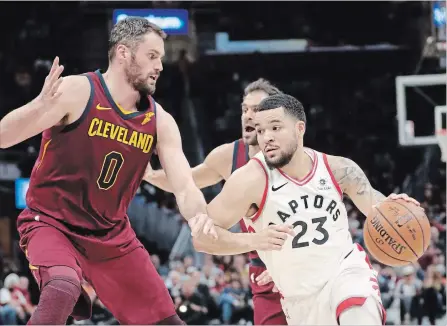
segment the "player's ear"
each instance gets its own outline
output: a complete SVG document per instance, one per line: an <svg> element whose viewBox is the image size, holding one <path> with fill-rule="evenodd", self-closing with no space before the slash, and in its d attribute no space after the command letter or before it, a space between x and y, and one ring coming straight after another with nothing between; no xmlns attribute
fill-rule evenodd
<svg viewBox="0 0 447 326"><path fill-rule="evenodd" d="M297 121L296 125L296 129L299 136L302 137L304 136L306 130L306 126L304 122L299 120L300 121Z"/></svg>
<svg viewBox="0 0 447 326"><path fill-rule="evenodd" d="M118 44L115 51L116 51L116 56L118 60L126 60L126 59L130 54L129 50L126 46L122 44Z"/></svg>

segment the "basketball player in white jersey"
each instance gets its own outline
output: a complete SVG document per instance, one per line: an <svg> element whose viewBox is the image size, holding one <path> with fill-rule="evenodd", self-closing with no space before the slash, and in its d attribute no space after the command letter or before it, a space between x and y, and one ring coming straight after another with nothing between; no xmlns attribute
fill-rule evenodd
<svg viewBox="0 0 447 326"><path fill-rule="evenodd" d="M216 225L227 228L238 222L241 215L247 216L245 220L251 232L260 232L270 225L293 225L296 235L288 237L281 251L258 251L282 296L282 305L289 325L379 325L385 322L386 315L382 305L376 277L365 252L360 246L353 243L348 227L347 213L342 200L344 193L348 195L363 214L367 215L373 207L386 198L383 194L373 189L361 168L350 159L323 154L303 146L303 138L306 128L306 117L301 103L293 97L285 94L269 96L260 103L255 118L255 125L261 150L252 160L231 175L220 194L209 204L207 210ZM204 236L194 239L196 248L206 253L209 243L218 241ZM420 204L405 194L391 194L390 199L402 199Z"/></svg>

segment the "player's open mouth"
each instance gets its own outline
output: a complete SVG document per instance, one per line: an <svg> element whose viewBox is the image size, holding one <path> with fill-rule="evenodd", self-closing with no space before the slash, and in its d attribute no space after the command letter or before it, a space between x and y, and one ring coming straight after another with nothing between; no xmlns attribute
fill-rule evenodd
<svg viewBox="0 0 447 326"><path fill-rule="evenodd" d="M264 151L267 153L278 149L277 147L266 147Z"/></svg>
<svg viewBox="0 0 447 326"><path fill-rule="evenodd" d="M158 76L156 75L151 75L150 78L151 80L156 81Z"/></svg>
<svg viewBox="0 0 447 326"><path fill-rule="evenodd" d="M255 128L250 126L246 126L244 129L245 132L250 133L254 131L255 129Z"/></svg>

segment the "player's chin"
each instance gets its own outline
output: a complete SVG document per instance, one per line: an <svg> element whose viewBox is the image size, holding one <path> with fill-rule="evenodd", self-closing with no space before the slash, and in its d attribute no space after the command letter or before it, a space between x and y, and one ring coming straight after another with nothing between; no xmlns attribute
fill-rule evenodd
<svg viewBox="0 0 447 326"><path fill-rule="evenodd" d="M253 146L258 144L256 134L252 132L246 133L248 132L244 132L243 134L243 138L244 142L245 143L249 145Z"/></svg>

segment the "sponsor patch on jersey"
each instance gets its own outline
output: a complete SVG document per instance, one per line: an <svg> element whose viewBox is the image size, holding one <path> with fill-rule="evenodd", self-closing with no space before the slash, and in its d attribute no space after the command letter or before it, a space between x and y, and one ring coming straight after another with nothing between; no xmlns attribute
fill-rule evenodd
<svg viewBox="0 0 447 326"><path fill-rule="evenodd" d="M318 183L317 189L320 190L330 190L331 188L330 184L327 178L320 178L319 182Z"/></svg>

